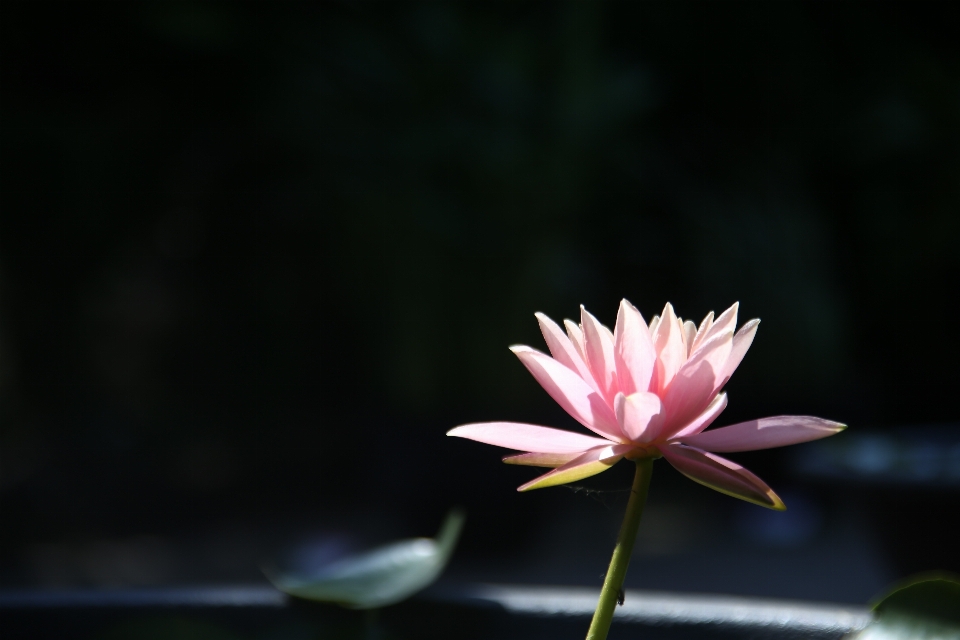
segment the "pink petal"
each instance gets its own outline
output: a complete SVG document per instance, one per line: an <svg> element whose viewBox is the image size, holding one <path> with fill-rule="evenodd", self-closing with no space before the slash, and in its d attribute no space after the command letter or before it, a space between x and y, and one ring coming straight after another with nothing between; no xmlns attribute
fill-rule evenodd
<svg viewBox="0 0 960 640"><path fill-rule="evenodd" d="M616 369L613 340L609 333L595 318L581 306L581 325L583 329L584 343L584 350L587 362L594 377L606 399L611 402L617 390Z"/></svg>
<svg viewBox="0 0 960 640"><path fill-rule="evenodd" d="M723 366L731 351L733 335L729 332L714 337L696 351L693 357L686 361L677 373L663 397L663 401L668 423L666 427L681 428L705 410L714 397L723 372Z"/></svg>
<svg viewBox="0 0 960 640"><path fill-rule="evenodd" d="M575 372L587 383L599 390L589 369L575 346L568 336L545 314L535 314L538 320L545 340L552 356L559 362Z"/></svg>
<svg viewBox="0 0 960 640"><path fill-rule="evenodd" d="M717 318L713 322L703 338L703 344L716 336L726 332L733 332L736 328L739 303L735 302L731 307L726 310Z"/></svg>
<svg viewBox="0 0 960 640"><path fill-rule="evenodd" d="M616 397L616 414L624 435L631 441L645 443L650 442L658 431L664 416L664 410L660 398L655 394L647 392L639 392L628 396L618 393Z"/></svg>
<svg viewBox="0 0 960 640"><path fill-rule="evenodd" d="M657 391L662 392L667 388L686 358L685 349L682 340L680 327L671 304L667 302L653 340L658 355L657 374Z"/></svg>
<svg viewBox="0 0 960 640"><path fill-rule="evenodd" d="M636 308L624 299L621 303L615 330L615 358L620 390L627 394L648 390L656 361L656 352L644 319Z"/></svg>
<svg viewBox="0 0 960 640"><path fill-rule="evenodd" d="M654 315L650 322L650 323L648 328L652 339L656 334L656 330L659 324L660 320L660 315Z"/></svg>
<svg viewBox="0 0 960 640"><path fill-rule="evenodd" d="M682 443L712 452L729 452L759 450L795 444L815 440L836 434L847 428L844 424L809 416L777 416L741 423L679 438Z"/></svg>
<svg viewBox="0 0 960 640"><path fill-rule="evenodd" d="M583 451L573 453L527 453L505 456L502 461L507 464L530 466L555 468L563 465L582 455Z"/></svg>
<svg viewBox="0 0 960 640"><path fill-rule="evenodd" d="M582 424L599 435L619 441L622 436L613 411L603 397L573 371L547 355L525 346L515 346L511 349L553 399L572 416Z"/></svg>
<svg viewBox="0 0 960 640"><path fill-rule="evenodd" d="M765 483L752 473L736 463L708 452L678 444L671 444L658 447L663 456L679 471L692 480L725 494L776 510L787 509L782 501Z"/></svg>
<svg viewBox="0 0 960 640"><path fill-rule="evenodd" d="M689 357L690 352L692 351L692 347L697 331L697 326L691 321L688 320L683 322L682 327L682 337L687 357Z"/></svg>
<svg viewBox="0 0 960 640"><path fill-rule="evenodd" d="M585 352L583 345L584 343L582 330L579 325L568 319L564 319L564 323L568 336L583 360L586 362Z"/></svg>
<svg viewBox="0 0 960 640"><path fill-rule="evenodd" d="M690 350L691 354L703 344L706 335L709 331L713 323L714 317L713 311L710 311L705 317L700 325Z"/></svg>
<svg viewBox="0 0 960 640"><path fill-rule="evenodd" d="M596 448L586 452L573 460L519 487L517 491L524 491L569 483L600 473L619 461L625 452L630 450L630 445L616 445Z"/></svg>
<svg viewBox="0 0 960 640"><path fill-rule="evenodd" d="M718 390L723 387L730 378L740 363L753 342L760 320L754 319L746 323L736 334L733 339L733 343L731 351L724 365L723 375L717 387Z"/></svg>
<svg viewBox="0 0 960 640"><path fill-rule="evenodd" d="M606 440L563 430L529 424L506 422L492 422L488 423L476 423L459 426L447 432L448 436L461 437L496 446L522 451L544 453L579 453L595 447L611 444Z"/></svg>
<svg viewBox="0 0 960 640"><path fill-rule="evenodd" d="M725 392L717 395L710 404L705 411L675 434L667 438L672 441L679 439L688 435L699 433L705 429L720 415L727 405L727 396Z"/></svg>

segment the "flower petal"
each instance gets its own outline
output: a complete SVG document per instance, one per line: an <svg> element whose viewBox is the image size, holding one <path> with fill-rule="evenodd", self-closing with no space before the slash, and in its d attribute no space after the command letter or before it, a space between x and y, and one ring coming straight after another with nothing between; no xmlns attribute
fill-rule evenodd
<svg viewBox="0 0 960 640"><path fill-rule="evenodd" d="M568 319L564 319L564 323L568 336L580 355L582 360L586 363L585 353L583 345L584 343L582 329L578 324Z"/></svg>
<svg viewBox="0 0 960 640"><path fill-rule="evenodd" d="M681 328L678 322L671 304L667 303L657 327L653 340L658 355L657 368L657 392L662 393L668 386L686 359L686 355L681 336Z"/></svg>
<svg viewBox="0 0 960 640"><path fill-rule="evenodd" d="M708 427L720 414L727 407L727 394L723 393L717 395L711 402L707 409L677 433L667 438L672 441L677 440L688 435L699 433Z"/></svg>
<svg viewBox="0 0 960 640"><path fill-rule="evenodd" d="M704 342L704 340L712 325L714 320L714 312L710 311L705 317L700 325L690 350L691 354L697 350Z"/></svg>
<svg viewBox="0 0 960 640"><path fill-rule="evenodd" d="M712 452L729 452L759 450L795 444L815 440L833 435L845 429L846 425L816 417L806 416L779 416L755 420L710 430L677 439L682 443Z"/></svg>
<svg viewBox="0 0 960 640"><path fill-rule="evenodd" d="M671 444L658 447L663 456L679 471L692 480L725 494L762 506L776 510L785 510L786 507L782 501L765 483L752 473L736 463L711 453L695 448L679 444Z"/></svg>
<svg viewBox="0 0 960 640"><path fill-rule="evenodd" d="M656 330L659 324L660 320L660 315L654 315L651 320L648 328L652 339L656 334Z"/></svg>
<svg viewBox="0 0 960 640"><path fill-rule="evenodd" d="M621 302L615 329L615 360L620 390L627 394L639 391L648 391L656 362L656 352L645 321L640 312L624 298Z"/></svg>
<svg viewBox="0 0 960 640"><path fill-rule="evenodd" d="M596 383L589 369L578 350L568 336L548 317L542 313L536 313L544 338L553 358L575 372L586 382L598 390Z"/></svg>
<svg viewBox="0 0 960 640"><path fill-rule="evenodd" d="M660 398L655 394L647 392L640 392L626 396L621 393L617 393L615 411L624 435L631 441L645 443L650 442L659 430L660 423L664 420L664 410Z"/></svg>
<svg viewBox="0 0 960 640"><path fill-rule="evenodd" d="M666 429L684 427L697 416L703 412L716 395L716 390L722 378L724 365L731 351L733 335L731 331L712 338L705 344L680 368L663 397L667 420Z"/></svg>
<svg viewBox="0 0 960 640"><path fill-rule="evenodd" d="M731 307L726 310L718 317L714 320L704 336L702 342L705 343L716 336L729 331L733 332L736 328L739 306L739 302L735 302Z"/></svg>
<svg viewBox="0 0 960 640"><path fill-rule="evenodd" d="M459 426L447 432L448 436L461 437L496 446L527 452L550 453L580 453L594 447L611 444L606 440L568 431L530 424L506 422L491 422L487 423L476 423Z"/></svg>
<svg viewBox="0 0 960 640"><path fill-rule="evenodd" d="M599 447L586 452L573 460L519 487L517 491L525 491L573 482L599 473L607 469L621 459L624 453L630 449L630 445L617 445L613 446Z"/></svg>
<svg viewBox="0 0 960 640"><path fill-rule="evenodd" d="M599 435L618 441L623 438L613 411L603 397L573 371L547 355L529 347L517 345L510 348L553 399L576 420Z"/></svg>
<svg viewBox="0 0 960 640"><path fill-rule="evenodd" d="M687 358L692 351L692 347L697 331L697 326L691 321L687 320L682 323L682 332L681 334L684 346L686 353Z"/></svg>
<svg viewBox="0 0 960 640"><path fill-rule="evenodd" d="M588 312L581 305L581 325L583 329L585 359L606 400L611 401L618 390L617 373L614 355L614 347L612 337L593 315Z"/></svg>
<svg viewBox="0 0 960 640"><path fill-rule="evenodd" d="M753 341L760 321L759 319L753 319L748 322L735 334L731 351L724 365L723 375L717 387L717 391L724 386L739 365Z"/></svg>
<svg viewBox="0 0 960 640"><path fill-rule="evenodd" d="M506 456L501 460L507 464L530 466L555 468L563 465L582 455L583 451L573 453L525 453Z"/></svg>

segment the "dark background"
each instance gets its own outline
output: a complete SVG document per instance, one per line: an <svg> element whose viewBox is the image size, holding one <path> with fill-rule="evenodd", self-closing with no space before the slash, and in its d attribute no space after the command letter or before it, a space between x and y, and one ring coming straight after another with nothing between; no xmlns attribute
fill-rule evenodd
<svg viewBox="0 0 960 640"><path fill-rule="evenodd" d="M303 539L346 545L433 532L449 505L466 505L470 517L452 577L599 585L631 474L626 464L583 484L599 494L559 488L519 495L513 490L535 471L500 465L501 450L443 436L458 423L502 419L576 428L506 349L514 343L543 347L533 312L574 318L581 303L610 325L620 298L627 297L649 318L668 300L692 320L741 300L741 319L763 318L757 341L729 386L731 404L720 423L788 413L819 415L851 425L841 438L934 424L956 445L960 239L960 49L952 3L575 2L82 3L4 2L0 24L0 519L0 579L4 585L103 586L260 579L257 564ZM861 602L890 580L924 568L959 568L953 525L960 501L956 488L803 477L788 450L736 456L783 494L794 520L771 520L756 508L708 491L659 463L646 527L631 578L640 586ZM846 583L828 572L868 577Z"/></svg>

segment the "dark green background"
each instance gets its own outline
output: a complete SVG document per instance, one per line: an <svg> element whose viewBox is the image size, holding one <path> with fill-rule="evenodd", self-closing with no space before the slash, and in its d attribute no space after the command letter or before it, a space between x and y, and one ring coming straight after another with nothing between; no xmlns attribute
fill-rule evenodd
<svg viewBox="0 0 960 640"><path fill-rule="evenodd" d="M249 523L269 542L274 523L338 513L388 518L401 533L429 533L452 502L466 504L475 514L466 553L515 548L496 529L507 518L520 546L536 539L539 515L562 500L512 493L531 473L498 465L498 450L443 437L460 422L503 419L573 427L505 347L516 342L543 347L533 313L574 318L581 303L609 324L623 296L650 318L668 300L694 321L741 300L743 317L764 320L753 348L731 383L725 422L788 413L819 415L860 427L955 421L960 341L956 330L960 224L960 52L952 3L575 2L216 3L3 3L0 25L0 513L0 566L7 582L37 582L24 559L36 545L143 535L183 535L199 528ZM775 486L785 478L779 452L742 458Z"/></svg>

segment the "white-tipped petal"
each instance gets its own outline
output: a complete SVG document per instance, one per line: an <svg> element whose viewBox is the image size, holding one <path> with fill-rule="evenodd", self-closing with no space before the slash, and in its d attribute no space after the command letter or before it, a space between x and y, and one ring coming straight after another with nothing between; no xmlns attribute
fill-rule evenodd
<svg viewBox="0 0 960 640"><path fill-rule="evenodd" d="M691 321L688 320L683 322L682 327L682 337L687 357L689 357L692 350L692 346L697 332L697 326Z"/></svg>
<svg viewBox="0 0 960 640"><path fill-rule="evenodd" d="M732 333L728 332L714 337L697 350L693 356L682 365L663 397L663 401L669 425L678 428L684 426L705 410L716 395L716 390L723 377L723 367L731 351L733 337Z"/></svg>
<svg viewBox="0 0 960 640"><path fill-rule="evenodd" d="M734 336L731 351L723 366L723 371L721 379L718 382L717 390L723 387L730 378L743 359L753 342L760 320L758 319L752 319L744 325Z"/></svg>
<svg viewBox="0 0 960 640"><path fill-rule="evenodd" d="M641 314L634 306L624 299L621 303L615 330L615 359L620 390L628 394L640 391L648 391L656 362L656 352L646 324Z"/></svg>
<svg viewBox="0 0 960 640"><path fill-rule="evenodd" d="M582 329L578 324L569 319L565 319L564 324L569 338L584 362L586 362Z"/></svg>
<svg viewBox="0 0 960 640"><path fill-rule="evenodd" d="M691 348L691 354L703 344L706 335L712 326L714 318L714 312L712 311L705 316L698 329Z"/></svg>
<svg viewBox="0 0 960 640"><path fill-rule="evenodd" d="M587 383L599 390L593 377L577 348L561 328L543 313L535 313L539 323L546 343L554 359L574 371Z"/></svg>
<svg viewBox="0 0 960 640"><path fill-rule="evenodd" d="M657 365L657 374L658 393L662 393L667 388L686 359L686 355L681 335L681 327L678 322L671 304L667 303L665 307L653 339L658 356Z"/></svg>
<svg viewBox="0 0 960 640"><path fill-rule="evenodd" d="M714 320L711 326L704 336L703 341L705 343L716 336L726 332L734 332L736 328L739 305L739 301L735 303Z"/></svg>
<svg viewBox="0 0 960 640"><path fill-rule="evenodd" d="M587 363L599 387L607 401L611 401L617 390L618 385L613 340L612 334L591 314L581 305L581 325L583 330L584 348Z"/></svg>

